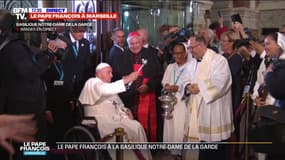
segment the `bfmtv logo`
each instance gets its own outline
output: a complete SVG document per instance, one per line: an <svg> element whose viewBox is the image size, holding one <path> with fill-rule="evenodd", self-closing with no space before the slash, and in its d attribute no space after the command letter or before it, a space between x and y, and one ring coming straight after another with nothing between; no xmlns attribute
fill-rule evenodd
<svg viewBox="0 0 285 160"><path fill-rule="evenodd" d="M17 20L26 20L27 18L27 16L26 16L29 11L29 9L27 8L13 8L13 10L12 10L14 15L16 15Z"/></svg>

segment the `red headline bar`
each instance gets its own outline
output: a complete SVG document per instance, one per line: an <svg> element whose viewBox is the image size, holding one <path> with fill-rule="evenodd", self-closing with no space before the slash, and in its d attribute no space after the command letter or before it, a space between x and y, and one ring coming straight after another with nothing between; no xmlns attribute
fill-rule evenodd
<svg viewBox="0 0 285 160"><path fill-rule="evenodd" d="M119 18L119 14L116 12L98 12L76 13L71 12L67 13L29 13L28 19L31 20L118 20Z"/></svg>

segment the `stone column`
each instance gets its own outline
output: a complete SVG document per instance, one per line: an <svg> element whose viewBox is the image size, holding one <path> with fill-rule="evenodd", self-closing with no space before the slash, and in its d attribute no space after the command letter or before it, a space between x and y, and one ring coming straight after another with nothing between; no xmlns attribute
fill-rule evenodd
<svg viewBox="0 0 285 160"><path fill-rule="evenodd" d="M285 1L282 1L268 0L266 1L260 1L257 7L258 7L260 20L258 23L259 27L259 33L262 33L262 29L276 30L280 29L283 24L284 26L285 22L284 20L285 14Z"/></svg>
<svg viewBox="0 0 285 160"><path fill-rule="evenodd" d="M250 7L250 0L241 0L243 1L239 0L233 0L233 8L243 7L248 8ZM255 2L253 1L251 0L251 2Z"/></svg>
<svg viewBox="0 0 285 160"><path fill-rule="evenodd" d="M238 0L222 1L218 0L214 0L214 3L212 8L212 12L214 13L220 12L224 19L224 25L229 26L227 27L231 28L231 15L239 13L242 19L243 23L244 26L249 28L254 32L256 32L253 34L257 34L257 27L258 29L257 22L259 17L259 13L257 9L256 8L256 0L244 0L242 1ZM212 18L213 20L217 20L218 19L218 15L216 14L212 14Z"/></svg>
<svg viewBox="0 0 285 160"><path fill-rule="evenodd" d="M111 48L112 44L112 42L110 38L111 36L111 32L113 28L120 26L120 21L119 19L115 21L109 21L103 20L105 21L99 20L98 19L96 27L97 25L96 50L96 56L97 62L106 61L108 57L109 49ZM97 12L120 12L120 9L122 2L121 0L106 1L104 0L97 0Z"/></svg>
<svg viewBox="0 0 285 160"><path fill-rule="evenodd" d="M211 10L213 3L211 0L202 0L198 1L194 1L193 7L194 11L193 9L194 15L194 24L193 22L194 31L197 31L199 28L206 27L205 24L204 15L206 10Z"/></svg>

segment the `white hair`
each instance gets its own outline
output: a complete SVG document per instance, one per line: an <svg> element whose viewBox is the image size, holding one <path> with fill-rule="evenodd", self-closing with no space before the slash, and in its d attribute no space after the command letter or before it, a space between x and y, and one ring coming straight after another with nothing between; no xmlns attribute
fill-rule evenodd
<svg viewBox="0 0 285 160"><path fill-rule="evenodd" d="M96 68L96 72L100 71L102 69L108 67L112 67L107 63L101 62L103 63L98 64Z"/></svg>
<svg viewBox="0 0 285 160"><path fill-rule="evenodd" d="M142 42L143 41L143 37L139 35L136 35L132 36L128 36L127 41L128 45L129 44L131 39L135 38L139 38Z"/></svg>

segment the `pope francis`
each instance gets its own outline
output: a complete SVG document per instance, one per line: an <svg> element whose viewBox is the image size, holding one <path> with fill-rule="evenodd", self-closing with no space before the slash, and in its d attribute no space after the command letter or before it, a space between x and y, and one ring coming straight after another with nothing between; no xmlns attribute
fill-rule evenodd
<svg viewBox="0 0 285 160"><path fill-rule="evenodd" d="M124 139L130 142L147 142L147 139L144 130L139 122L133 119L131 112L126 108L118 96L118 93L126 91L126 85L130 82L135 80L138 76L138 72L133 72L128 75L123 77L122 79L112 83L110 83L112 78L112 69L109 64L105 63L100 63L96 68L96 78L91 78L86 82L84 87L80 95L79 100L84 106L84 115L89 117L91 116L95 116L98 122L98 127L101 137L104 137L109 134L113 133L116 128L124 128L127 135ZM137 159L137 158L130 149L124 153L124 159ZM151 159L150 152L148 151L143 151L142 153L145 159ZM108 151L113 159L115 159L115 151ZM111 141L115 141L114 137Z"/></svg>

